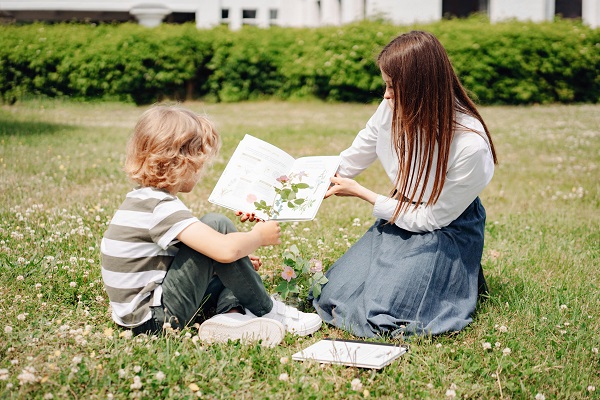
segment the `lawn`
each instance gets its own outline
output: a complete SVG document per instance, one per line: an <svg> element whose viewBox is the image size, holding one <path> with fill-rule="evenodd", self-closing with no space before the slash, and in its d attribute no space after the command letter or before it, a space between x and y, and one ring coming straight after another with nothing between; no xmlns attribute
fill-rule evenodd
<svg viewBox="0 0 600 400"><path fill-rule="evenodd" d="M495 141L500 161L493 180L480 196L488 212L483 266L490 288L489 298L480 304L473 324L457 334L392 341L410 346L409 352L381 371L291 361L291 354L322 338L353 338L340 330L325 326L312 337L299 338L288 335L280 346L270 349L233 343L209 346L198 340L195 326L160 337L132 337L112 323L100 275L99 243L105 227L130 186L121 170L126 140L144 107L114 103L85 104L62 101L32 100L0 108L0 399L116 398L301 399L396 398L575 399L600 398L600 178L600 105L486 107L481 109ZM187 107L212 117L223 137L223 149L196 189L182 197L195 213L223 212L233 218L233 214L205 201L239 140L248 133L271 142L292 155L336 154L348 146L377 106L373 105L275 101L232 104L186 103ZM283 225L284 245L260 249L265 276L280 267L283 250L295 243L307 258L317 258L328 268L374 222L369 205L356 199L334 198L325 200L315 221ZM388 193L390 187L379 165L374 165L358 178L363 184L381 193ZM265 278L268 289L273 290L272 280Z"/></svg>

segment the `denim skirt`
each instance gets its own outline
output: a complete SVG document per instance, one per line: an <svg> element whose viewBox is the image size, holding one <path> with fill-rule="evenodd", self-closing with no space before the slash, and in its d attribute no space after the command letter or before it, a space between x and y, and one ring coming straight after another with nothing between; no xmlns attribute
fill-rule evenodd
<svg viewBox="0 0 600 400"><path fill-rule="evenodd" d="M479 294L485 287L481 266L481 261L484 242L485 211L478 197L459 217L448 226L431 232L417 233L407 231L380 219L337 261L327 271L328 282L323 288L319 297L313 300L314 307L324 321L360 337L415 335L433 335L461 330L471 322Z"/></svg>

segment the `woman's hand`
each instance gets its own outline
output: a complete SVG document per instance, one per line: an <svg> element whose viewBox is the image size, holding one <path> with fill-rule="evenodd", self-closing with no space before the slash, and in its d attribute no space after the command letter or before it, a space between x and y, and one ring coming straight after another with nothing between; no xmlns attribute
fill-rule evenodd
<svg viewBox="0 0 600 400"><path fill-rule="evenodd" d="M258 271L262 265L262 261L261 260L258 256L250 255L249 256L250 260L256 272L257 271Z"/></svg>
<svg viewBox="0 0 600 400"><path fill-rule="evenodd" d="M343 178L336 174L331 180L332 184L329 188L324 197L326 198L332 195L346 197L351 196L360 198L374 204L377 198L377 194L366 188L354 180L349 178Z"/></svg>

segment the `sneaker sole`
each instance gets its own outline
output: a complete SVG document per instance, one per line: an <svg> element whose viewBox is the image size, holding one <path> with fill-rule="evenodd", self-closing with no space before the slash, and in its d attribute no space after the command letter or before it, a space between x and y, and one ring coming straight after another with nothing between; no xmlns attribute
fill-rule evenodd
<svg viewBox="0 0 600 400"><path fill-rule="evenodd" d="M322 321L318 321L320 322L316 323L312 326L304 326L303 329L299 330L292 328L288 328L288 331L293 334L300 336L306 336L312 334L320 329L321 325L322 325Z"/></svg>
<svg viewBox="0 0 600 400"><path fill-rule="evenodd" d="M230 340L233 341L238 340L245 344L261 341L261 345L268 347L273 347L281 343L285 335L285 328L280 322L273 320L256 318L250 320L237 323L227 323L208 320L201 325L199 331L198 335L201 340L208 343L226 343Z"/></svg>

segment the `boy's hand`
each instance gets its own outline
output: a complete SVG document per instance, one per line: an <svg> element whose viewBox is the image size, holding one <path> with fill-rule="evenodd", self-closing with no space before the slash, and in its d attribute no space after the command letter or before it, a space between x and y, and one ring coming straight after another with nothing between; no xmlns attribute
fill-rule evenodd
<svg viewBox="0 0 600 400"><path fill-rule="evenodd" d="M252 263L253 267L254 267L255 271L258 271L262 265L262 261L261 260L258 256L250 255L249 254L249 258Z"/></svg>
<svg viewBox="0 0 600 400"><path fill-rule="evenodd" d="M261 246L272 245L277 245L281 243L280 236L281 234L281 230L277 221L270 221L262 222L258 222L252 229L253 233L255 231L259 233L260 237Z"/></svg>
<svg viewBox="0 0 600 400"><path fill-rule="evenodd" d="M245 213L241 211L236 211L235 215L239 217L240 217L240 222L244 222L248 221L252 222L256 222L263 221L257 217L256 216L254 213Z"/></svg>

